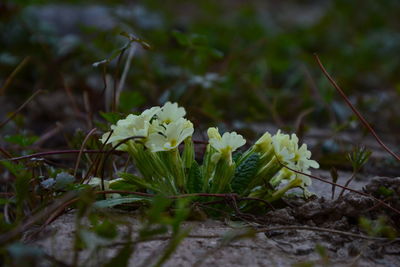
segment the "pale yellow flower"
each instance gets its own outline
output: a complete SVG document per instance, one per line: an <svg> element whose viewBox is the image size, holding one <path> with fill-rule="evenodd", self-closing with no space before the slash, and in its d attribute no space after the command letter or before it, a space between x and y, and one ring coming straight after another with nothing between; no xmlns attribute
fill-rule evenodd
<svg viewBox="0 0 400 267"><path fill-rule="evenodd" d="M89 182L88 185L99 190L103 189L102 188L102 185L101 178L96 177L92 177ZM119 179L115 179L110 181L106 180L103 181L104 186L104 190L108 191L109 189L110 191L110 184L113 182L117 181ZM107 199L112 198L118 198L122 196L119 194L107 194L106 197Z"/></svg>
<svg viewBox="0 0 400 267"><path fill-rule="evenodd" d="M160 122L163 123L168 124L177 121L182 118L186 115L186 110L182 107L178 107L177 103L166 102L165 104L156 114Z"/></svg>
<svg viewBox="0 0 400 267"><path fill-rule="evenodd" d="M281 169L279 173L273 178L271 182L277 185L280 181L285 180L289 181L289 183L296 180L298 185L304 189L311 184L311 179L306 174L310 174L309 168L319 168L319 164L315 161L310 159L311 153L307 148L307 144L304 144L299 147L299 141L298 137L294 133L290 136L286 134L282 134L279 130L278 132L273 138L273 143L275 154L281 162L288 166L288 167L301 172L304 174L297 173L287 168Z"/></svg>
<svg viewBox="0 0 400 267"><path fill-rule="evenodd" d="M256 153L257 152L264 152L262 153L268 152L272 147L272 137L270 133L266 132L267 133L264 133L262 137L258 139L254 145Z"/></svg>
<svg viewBox="0 0 400 267"><path fill-rule="evenodd" d="M276 135L272 137L275 153L278 157L278 159L289 165L289 167L295 168L295 169L303 172L306 171L310 168L319 168L319 164L315 161L310 159L311 157L311 152L307 149L307 145L305 143L299 147L299 141L298 137L294 134L290 136L286 134L282 134L279 130Z"/></svg>
<svg viewBox="0 0 400 267"><path fill-rule="evenodd" d="M215 135L215 133L213 129L212 131L214 135L215 136L209 139L209 144L220 153L224 156L228 155L230 157L232 152L233 152L246 143L246 140L240 135L235 132L228 133L228 132L225 133L221 136Z"/></svg>
<svg viewBox="0 0 400 267"><path fill-rule="evenodd" d="M209 129L208 127L207 134L209 139L216 139L221 140L222 137L221 136L219 133L218 128L214 127L210 127Z"/></svg>
<svg viewBox="0 0 400 267"><path fill-rule="evenodd" d="M319 167L319 165L317 161L309 159L311 158L311 152L307 149L307 145L305 144L304 144L295 152L295 156L294 161L296 162L296 166L301 170L305 171L309 169L310 167L313 168L318 169Z"/></svg>
<svg viewBox="0 0 400 267"><path fill-rule="evenodd" d="M144 119L144 120L148 120L149 122L159 111L160 113L161 108L158 106L154 107L153 107L149 109L144 110L141 115Z"/></svg>
<svg viewBox="0 0 400 267"><path fill-rule="evenodd" d="M279 161L280 162L289 165L289 167L293 167L294 165L293 160L295 155L294 154L292 150L291 152L291 147L290 136L286 134L282 134L279 130L278 133L273 136L272 139L272 143L274 150L275 155Z"/></svg>
<svg viewBox="0 0 400 267"><path fill-rule="evenodd" d="M176 148L188 137L192 136L194 131L193 124L189 121L185 119L181 118L176 121L170 123L163 126L163 131L159 132L154 132L150 134L145 144L152 152L164 151L168 151Z"/></svg>
<svg viewBox="0 0 400 267"><path fill-rule="evenodd" d="M112 135L109 137L110 132L103 134L101 140L104 144L107 140L107 144L112 143L114 144L127 138L135 136L141 136L145 138L148 136L150 121L154 116L160 109L159 107L153 107L144 111L140 115L136 115L130 114L124 119L118 121L116 125L112 125L111 128L113 131Z"/></svg>

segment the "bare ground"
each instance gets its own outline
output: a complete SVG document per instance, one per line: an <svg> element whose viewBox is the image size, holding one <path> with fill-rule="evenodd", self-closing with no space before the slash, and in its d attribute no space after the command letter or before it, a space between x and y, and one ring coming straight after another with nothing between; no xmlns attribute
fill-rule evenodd
<svg viewBox="0 0 400 267"><path fill-rule="evenodd" d="M205 266L209 265L224 266L292 266L298 263L314 262L314 266L398 266L400 259L400 242L380 241L373 241L321 231L314 231L286 229L258 233L252 238L242 239L223 245L219 237L233 231L239 231L239 224L229 221L209 220L203 221L192 221L184 223L184 227L191 229L190 236L184 240L170 259L166 262L165 266ZM288 202L289 206L285 208L269 212L264 219L264 227L276 227L299 226L320 227L359 234L363 234L357 226L357 218L361 215L368 215L364 211L373 206L371 199L355 194L350 193L338 200L330 200L330 198L316 197L308 201L297 199ZM50 255L66 263L72 263L75 220L75 213L67 213L45 228L34 243ZM155 263L164 250L168 240L162 239L138 243L130 259L130 266L150 266ZM110 259L122 246L112 245L106 249L100 250L94 247L91 255L88 249L80 253L80 263L84 266L98 266ZM135 231L140 228L140 222L137 216L123 213L116 214L129 223ZM121 226L120 231L121 236L127 233L127 229ZM362 187L359 181L354 187ZM400 178L396 178L397 186L400 182ZM321 246L325 252L321 253ZM110 245L105 241L104 245Z"/></svg>
<svg viewBox="0 0 400 267"><path fill-rule="evenodd" d="M208 236L222 235L233 228L222 222L213 220L208 220L204 222L188 222L183 225L192 229L191 235L204 235L205 238L186 238L164 266L206 266L211 264L218 266L291 266L296 263L314 261L317 266L326 266L327 262L316 251L317 244L325 248L329 257L328 262L334 266L397 266L400 259L400 248L393 245L389 247L366 240L359 240L320 232L295 230L285 231L272 231L267 238L266 233L259 233L255 238L236 241L221 248L218 238L206 238ZM63 216L46 228L43 238L34 243L43 248L47 253L64 262L71 263L73 254L72 246L74 235L74 214L70 213ZM159 240L138 244L130 260L130 266L149 266L154 263L165 247L167 241ZM80 254L80 260L85 262L89 256L91 260L84 266L98 266L113 256L120 247L116 246L90 255L85 251ZM131 216L130 220L133 226L139 226L139 221ZM275 224L270 226L279 226Z"/></svg>

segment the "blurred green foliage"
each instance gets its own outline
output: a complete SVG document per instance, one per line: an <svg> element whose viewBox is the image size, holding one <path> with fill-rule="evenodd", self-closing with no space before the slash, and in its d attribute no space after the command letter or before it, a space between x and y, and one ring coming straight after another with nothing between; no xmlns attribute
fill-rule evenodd
<svg viewBox="0 0 400 267"><path fill-rule="evenodd" d="M340 101L313 61L312 53L317 52L346 91L355 96L363 112L374 112L385 105L389 100L385 93L396 94L399 83L396 70L400 67L395 55L400 48L399 22L396 18L400 3L394 0L374 1L288 1L282 4L269 1L186 1L174 0L161 4L157 1L142 1L138 4L115 1L42 1L14 1L4 5L0 28L0 72L4 75L11 72L26 56L31 56L32 60L12 86L19 90L9 90L8 95L30 93L33 89L44 88L58 91L66 82L77 96L84 91L89 92L94 110L105 110L102 79L103 68L92 68L92 63L107 58L127 41L118 34L122 31L132 33L150 44L154 48L150 51L138 50L133 59L118 109L122 112L127 112L134 108L153 105L167 100L178 101L204 122L223 120L293 122L301 111L311 107L315 108L312 121L319 125L324 125L335 118L340 122L348 121L352 115ZM120 63L115 58L107 67L106 73L118 78L124 63L124 56ZM82 23L82 16L93 14L94 23ZM54 12L65 11L58 20L48 14L55 7ZM69 27L61 18L73 13ZM110 25L102 26L102 20L111 20ZM94 8L100 8L99 13L93 12ZM107 85L112 89L112 82Z"/></svg>

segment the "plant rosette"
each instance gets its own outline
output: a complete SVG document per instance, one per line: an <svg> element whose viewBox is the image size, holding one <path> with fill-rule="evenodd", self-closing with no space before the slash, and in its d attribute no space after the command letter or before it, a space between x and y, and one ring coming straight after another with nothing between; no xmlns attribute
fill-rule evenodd
<svg viewBox="0 0 400 267"><path fill-rule="evenodd" d="M301 188L306 196L310 195L307 189L312 183L308 176L294 172L290 169L306 174L310 174L310 168L319 169L319 164L311 158L311 153L307 148L306 144L299 145L299 140L295 134L285 134L280 131L273 135L267 132L256 141L254 145L242 153L238 151L246 142L243 136L235 132L226 132L221 135L217 128L213 127L208 129L208 143L201 163L195 159L194 146L192 139L194 131L193 123L185 118L186 111L176 103L167 102L163 107L159 106L144 110L139 116L131 114L110 127L112 131L104 134L101 139L103 143L115 145L126 140L117 149L128 152L132 159L134 164L140 175L136 175L129 173L119 173L119 179L134 187L138 190L167 195L175 195L191 193L234 193L244 197L256 197L271 202L278 200L293 188ZM131 137L139 137L136 139L128 139Z"/></svg>

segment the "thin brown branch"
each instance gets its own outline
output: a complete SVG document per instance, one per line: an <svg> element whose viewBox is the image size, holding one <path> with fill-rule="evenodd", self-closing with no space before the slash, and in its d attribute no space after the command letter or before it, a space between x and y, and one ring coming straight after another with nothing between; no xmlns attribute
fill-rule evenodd
<svg viewBox="0 0 400 267"><path fill-rule="evenodd" d="M349 188L333 182L331 182L322 178L296 170L289 167L281 162L280 163L281 165L286 168L296 173L301 174L320 181L333 185L354 193L368 197L380 203L391 210L397 213L398 214L400 214L400 211L381 200L372 196L372 195L356 190Z"/></svg>
<svg viewBox="0 0 400 267"><path fill-rule="evenodd" d="M145 137L143 136L133 136L124 139L115 145L108 151L107 152L104 158L104 162L107 162L109 156L120 146L131 140L139 139L143 139ZM105 164L103 164L101 170L101 187L103 191L104 189L104 180ZM107 143L107 142L108 141L104 142Z"/></svg>
<svg viewBox="0 0 400 267"><path fill-rule="evenodd" d="M171 199L177 199L191 197L212 197L228 199L234 199L239 201L243 200L247 200L264 201L257 198L241 198L236 194L225 194L203 193L195 193L191 194L184 194L180 195L166 196L166 198ZM155 194L151 194L142 192L129 191L123 190L104 190L100 191L93 192L98 195L103 194L103 195L110 194L127 194L134 195L151 198L156 196ZM54 221L58 217L62 214L67 207L75 203L80 199L78 197L66 202L61 205L54 213L50 215L48 219L46 220L45 225L47 225Z"/></svg>
<svg viewBox="0 0 400 267"><path fill-rule="evenodd" d="M359 234L327 228L306 226L278 226L276 227L268 227L256 228L256 233L260 233L273 231L288 230L299 230L319 232L323 232L335 234L350 237L368 240L377 241L400 241L400 238L392 239L387 238L383 237L376 237ZM171 236L155 236L157 237L146 238L135 241L121 242L117 242L107 246L108 247L121 246L126 245L130 243L159 241L168 240L174 237ZM223 239L225 235L197 235L189 235L185 238L196 239ZM251 230L251 228L248 229Z"/></svg>
<svg viewBox="0 0 400 267"><path fill-rule="evenodd" d="M12 155L6 150L5 149L0 147L0 153L2 153L5 157L10 159L11 157L12 159Z"/></svg>
<svg viewBox="0 0 400 267"><path fill-rule="evenodd" d="M75 113L77 118L81 118L82 116L82 114L78 106L78 104L76 100L73 95L71 88L68 85L62 73L60 71L59 73L60 79L69 101Z"/></svg>
<svg viewBox="0 0 400 267"><path fill-rule="evenodd" d="M81 152L81 150L55 150L53 151L41 152L23 156L0 160L1 161L6 161L4 160L13 161L17 161L25 159L31 159L29 158L48 156L54 155L69 154L77 154ZM97 150L82 150L82 153L89 153L95 154L102 153L106 153L109 151ZM120 154L122 152L120 151L113 151L112 153Z"/></svg>
<svg viewBox="0 0 400 267"><path fill-rule="evenodd" d="M63 126L64 125L59 124L55 124L57 125L52 129L46 132L40 136L38 140L33 143L32 146L39 147L49 139L56 135L62 130Z"/></svg>
<svg viewBox="0 0 400 267"><path fill-rule="evenodd" d="M81 158L85 146L90 137L94 134L97 129L95 128L93 128L86 136L82 143L80 150L78 154L77 160L75 166L73 176L75 177L78 170L79 165Z"/></svg>
<svg viewBox="0 0 400 267"><path fill-rule="evenodd" d="M386 145L384 143L372 127L362 115L355 107L351 102L344 92L336 82L330 75L325 68L316 53L314 53L314 56L320 68L324 74L333 86L339 93L349 107L367 129L374 137L381 147L387 151L390 154L397 160L400 161L400 157L394 152Z"/></svg>
<svg viewBox="0 0 400 267"><path fill-rule="evenodd" d="M95 160L93 162L90 166L85 176L81 181L81 185L82 184L87 180L90 175L91 171L94 170L93 173L95 177L97 174L98 169L101 162L101 159L103 155L102 153L98 153L96 156ZM104 149L106 146L113 133L113 130L111 130L108 134L106 139L102 144L100 148L100 151L104 151Z"/></svg>
<svg viewBox="0 0 400 267"><path fill-rule="evenodd" d="M257 229L257 232L267 232L271 231L288 230L304 230L309 231L324 232L336 234L346 236L363 239L370 240L379 241L383 241L394 240L392 239L381 237L376 237L358 234L333 229L317 227L305 226L279 226L277 227L263 228ZM397 238L396 241L400 241L400 238Z"/></svg>
<svg viewBox="0 0 400 267"><path fill-rule="evenodd" d="M351 182L352 181L353 181L356 176L357 173L355 172L353 172L349 179L348 179L344 185L344 187L348 187ZM340 193L338 198L341 198L343 195L345 191L345 190L343 187Z"/></svg>

